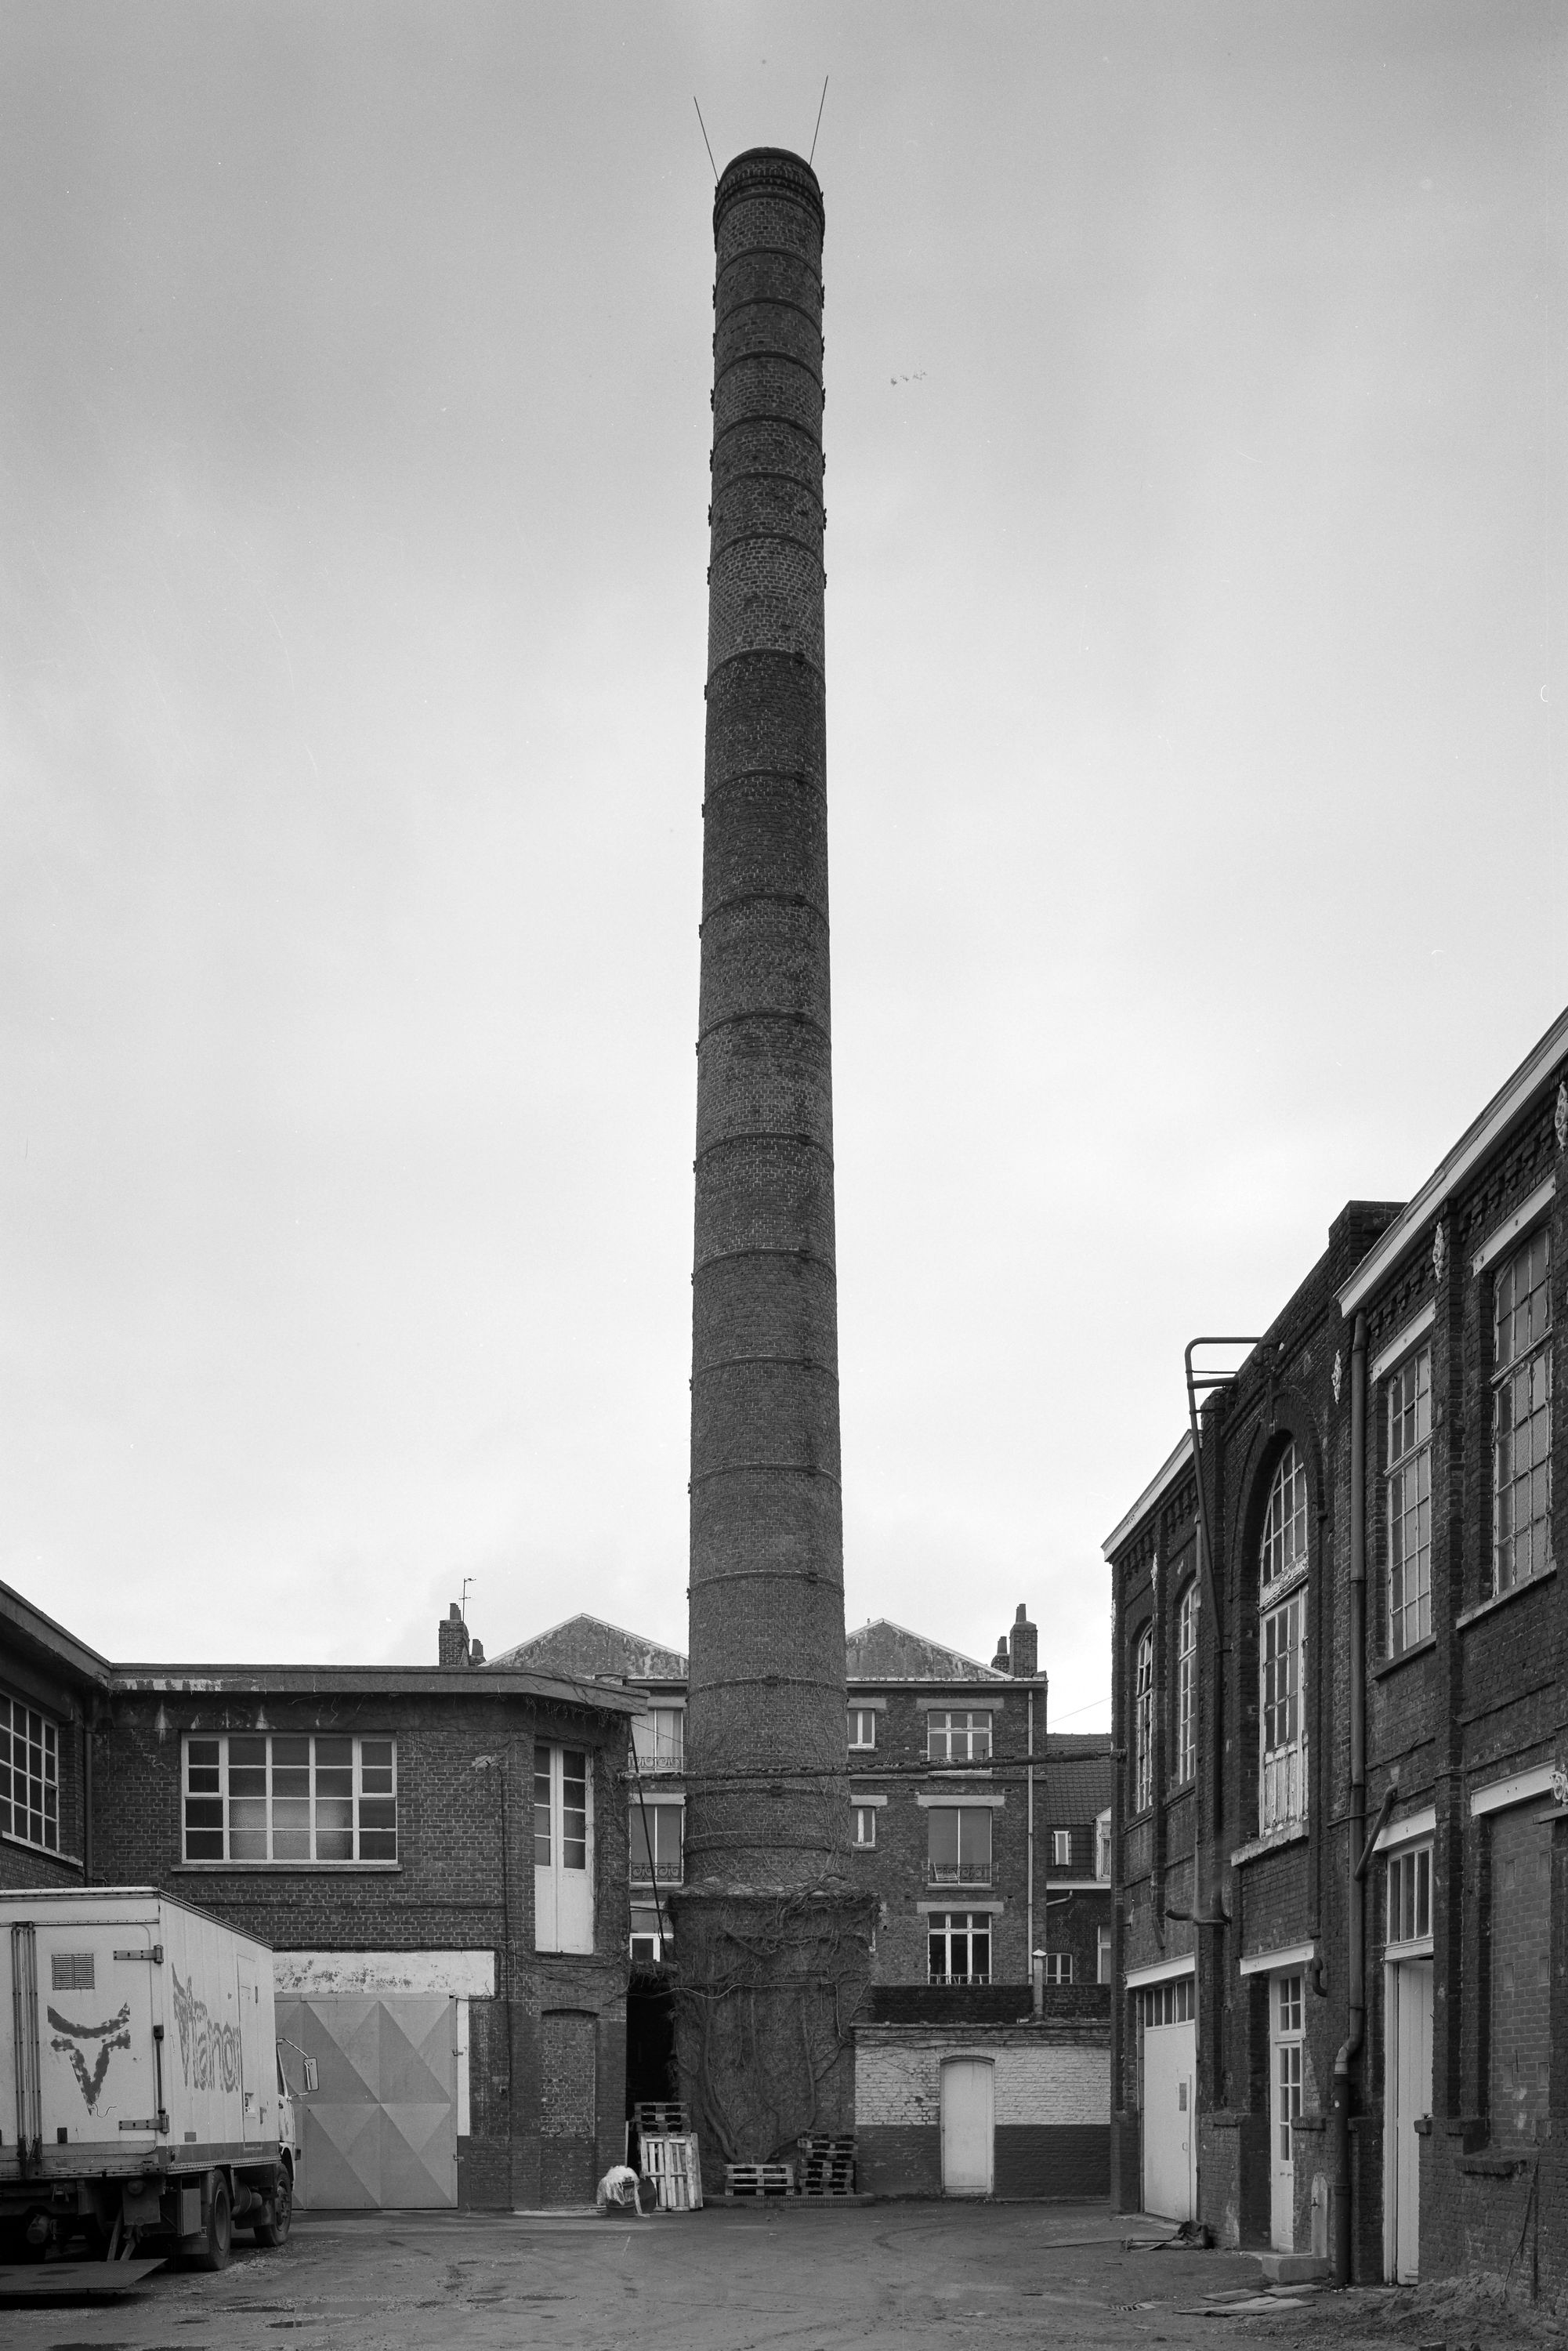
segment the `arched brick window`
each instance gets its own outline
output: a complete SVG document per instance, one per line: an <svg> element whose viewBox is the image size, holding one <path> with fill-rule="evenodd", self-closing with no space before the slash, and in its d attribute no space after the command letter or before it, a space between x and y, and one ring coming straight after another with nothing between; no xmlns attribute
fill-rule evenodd
<svg viewBox="0 0 1568 2351"><path fill-rule="evenodd" d="M1260 1829L1262 1834L1303 1823L1307 1816L1307 1740L1305 1695L1307 1648L1308 1493L1304 1466L1294 1442L1280 1456L1270 1483L1260 1550Z"/></svg>
<svg viewBox="0 0 1568 2351"><path fill-rule="evenodd" d="M1135 1652L1134 1684L1134 1810L1140 1813L1153 1802L1154 1644L1152 1626L1145 1626L1138 1640Z"/></svg>

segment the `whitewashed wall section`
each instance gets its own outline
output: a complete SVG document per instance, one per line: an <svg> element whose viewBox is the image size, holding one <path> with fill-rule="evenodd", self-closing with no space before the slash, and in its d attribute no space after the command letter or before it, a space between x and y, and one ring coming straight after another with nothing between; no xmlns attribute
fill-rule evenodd
<svg viewBox="0 0 1568 2351"><path fill-rule="evenodd" d="M997 2126L1106 2125L1110 2108L1110 2069L1108 2050L1076 2046L998 2046L977 2037L894 2047L859 2041L856 2054L856 2128L940 2126L940 2068L945 2058L963 2056L992 2060L995 2069L995 2120Z"/></svg>
<svg viewBox="0 0 1568 2351"><path fill-rule="evenodd" d="M468 2004L471 1998L494 1998L496 1991L496 1954L490 1948L445 1950L371 1951L277 1951L273 1956L275 1991L279 1996L383 1995L403 1993L452 1997L457 2002L457 2136L469 2136L471 2119L469 2059Z"/></svg>

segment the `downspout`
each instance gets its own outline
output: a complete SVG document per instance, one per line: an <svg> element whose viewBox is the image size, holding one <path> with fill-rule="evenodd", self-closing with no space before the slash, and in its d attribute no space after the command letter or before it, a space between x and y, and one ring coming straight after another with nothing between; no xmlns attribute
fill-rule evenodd
<svg viewBox="0 0 1568 2351"><path fill-rule="evenodd" d="M1038 1984L1035 1962L1034 1925L1034 1865L1035 1845L1034 1805L1034 1692L1031 1687L1027 1695L1027 1943L1031 1986ZM1040 2000L1037 1990L1035 2003L1036 2013L1040 2012Z"/></svg>
<svg viewBox="0 0 1568 2351"><path fill-rule="evenodd" d="M1352 2266L1352 2224L1348 2129L1351 2095L1351 2068L1362 2052L1365 2023L1364 1847L1365 1844L1366 1771L1364 1705L1366 1328L1364 1312L1357 1312L1354 1327L1351 1357L1351 1445L1349 1527L1349 1677L1348 1708L1350 1791L1346 1912L1348 2032L1334 2058L1332 2101L1333 2273L1336 2287L1349 2284Z"/></svg>

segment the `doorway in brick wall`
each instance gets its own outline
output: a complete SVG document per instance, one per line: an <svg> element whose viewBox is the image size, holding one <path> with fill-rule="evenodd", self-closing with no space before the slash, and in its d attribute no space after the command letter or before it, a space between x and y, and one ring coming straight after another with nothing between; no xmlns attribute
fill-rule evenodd
<svg viewBox="0 0 1568 2351"><path fill-rule="evenodd" d="M540 2202L547 2210L578 2207L592 2203L597 2181L597 2020L591 2012L547 2011L540 2018Z"/></svg>

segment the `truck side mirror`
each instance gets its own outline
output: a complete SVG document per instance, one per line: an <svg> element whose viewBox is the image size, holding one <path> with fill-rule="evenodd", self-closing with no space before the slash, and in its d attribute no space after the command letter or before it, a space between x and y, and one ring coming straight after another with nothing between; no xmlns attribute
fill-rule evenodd
<svg viewBox="0 0 1568 2351"><path fill-rule="evenodd" d="M304 2089L307 2094L315 2094L319 2086L319 2068L317 2059L308 2056L303 2060L304 2080Z"/></svg>

